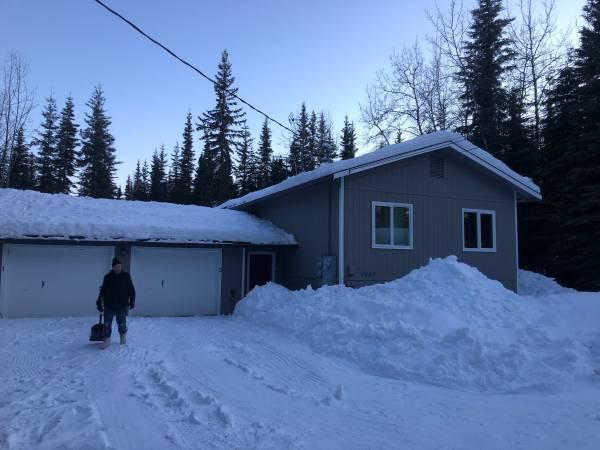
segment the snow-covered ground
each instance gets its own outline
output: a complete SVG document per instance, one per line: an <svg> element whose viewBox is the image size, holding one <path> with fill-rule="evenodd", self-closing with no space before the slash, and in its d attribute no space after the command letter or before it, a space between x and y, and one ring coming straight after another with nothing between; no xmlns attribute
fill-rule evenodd
<svg viewBox="0 0 600 450"><path fill-rule="evenodd" d="M600 376L593 373L600 365L600 294L557 290L540 295L545 279L527 280L536 297L516 296L468 266L446 257L391 283L355 290L337 287L291 292L273 284L254 290L230 317L164 319L131 318L129 346L103 350L85 341L94 318L0 320L0 448L144 449L213 448L294 448L537 449L600 449Z"/></svg>

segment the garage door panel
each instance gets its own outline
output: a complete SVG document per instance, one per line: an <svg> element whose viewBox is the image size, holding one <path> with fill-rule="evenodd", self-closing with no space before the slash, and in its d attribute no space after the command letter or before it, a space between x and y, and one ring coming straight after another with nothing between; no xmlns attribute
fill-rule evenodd
<svg viewBox="0 0 600 450"><path fill-rule="evenodd" d="M191 249L140 247L134 247L132 251L131 270L132 277L138 293L134 313L138 315L155 316L183 316L219 314L221 249Z"/></svg>
<svg viewBox="0 0 600 450"><path fill-rule="evenodd" d="M4 316L13 318L24 317L52 317L89 315L94 313L96 300L103 276L110 268L110 262L114 252L113 247L45 245L10 244L4 246L2 279L0 296Z"/></svg>

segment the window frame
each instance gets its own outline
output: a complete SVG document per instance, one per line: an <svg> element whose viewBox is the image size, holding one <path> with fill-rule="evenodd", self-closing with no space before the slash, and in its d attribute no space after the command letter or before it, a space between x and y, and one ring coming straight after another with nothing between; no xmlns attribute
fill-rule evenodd
<svg viewBox="0 0 600 450"><path fill-rule="evenodd" d="M413 250L414 246L413 232L414 228L413 223L413 204L392 202L372 201L371 214L371 227L372 231L371 235L372 239L372 249ZM404 208L408 208L409 212L409 245L394 245L394 219L393 208L395 207ZM376 244L376 206L390 207L390 240L391 244Z"/></svg>
<svg viewBox="0 0 600 450"><path fill-rule="evenodd" d="M463 252L471 252L494 253L497 251L496 224L496 210L491 210L472 208L462 208L461 216L462 226L461 228L462 232L462 242ZM477 233L477 247L471 248L465 247L465 222L464 217L465 213L476 213L477 221L476 219ZM481 215L483 214L491 215L492 218L493 248L483 248L481 240Z"/></svg>

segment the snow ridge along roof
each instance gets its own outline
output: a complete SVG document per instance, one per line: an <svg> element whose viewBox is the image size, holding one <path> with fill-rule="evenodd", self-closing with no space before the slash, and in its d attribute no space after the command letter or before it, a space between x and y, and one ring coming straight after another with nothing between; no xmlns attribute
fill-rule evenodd
<svg viewBox="0 0 600 450"><path fill-rule="evenodd" d="M70 239L100 241L143 241L177 243L247 243L259 245L288 245L297 243L294 237L271 223L244 212L189 205L77 197L61 194L48 194L10 189L0 189L0 239Z"/></svg>
<svg viewBox="0 0 600 450"><path fill-rule="evenodd" d="M219 208L234 208L255 202L270 196L320 179L329 176L339 177L380 165L442 149L449 148L454 150L514 185L517 190L523 197L536 200L541 199L540 189L530 178L520 175L486 151L476 146L457 133L448 131L440 131L416 137L408 141L391 145L351 159L322 164L317 169L291 177L278 184L223 203Z"/></svg>

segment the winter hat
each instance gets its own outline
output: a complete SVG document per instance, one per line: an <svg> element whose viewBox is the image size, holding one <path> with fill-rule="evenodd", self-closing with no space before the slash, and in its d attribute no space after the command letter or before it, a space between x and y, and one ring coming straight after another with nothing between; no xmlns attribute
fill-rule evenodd
<svg viewBox="0 0 600 450"><path fill-rule="evenodd" d="M113 258L112 263L112 267L114 267L116 265L121 264L121 261L117 258Z"/></svg>

